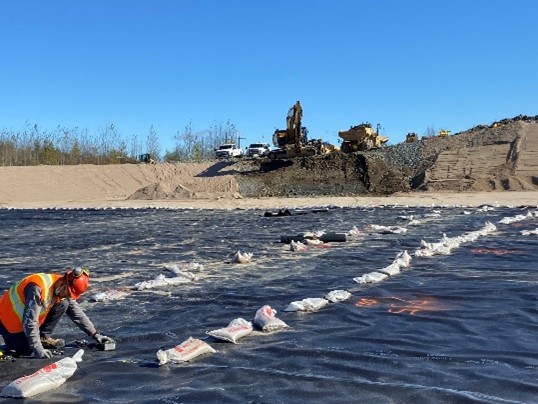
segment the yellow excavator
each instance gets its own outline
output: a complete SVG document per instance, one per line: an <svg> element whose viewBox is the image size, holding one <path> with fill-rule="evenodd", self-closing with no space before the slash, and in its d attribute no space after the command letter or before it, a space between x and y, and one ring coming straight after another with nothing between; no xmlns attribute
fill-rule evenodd
<svg viewBox="0 0 538 404"><path fill-rule="evenodd" d="M308 132L307 128L302 126L302 119L303 111L300 103L298 100L289 110L286 118L287 126L285 130L276 129L273 135L273 143L275 148L268 153L268 158L272 160L274 159L300 157L311 156L321 153L322 141L308 141Z"/></svg>
<svg viewBox="0 0 538 404"><path fill-rule="evenodd" d="M451 131L447 130L441 130L438 132L438 136L441 137L448 137L450 135Z"/></svg>
<svg viewBox="0 0 538 404"><path fill-rule="evenodd" d="M370 123L362 123L347 130L338 132L339 137L343 140L340 148L342 152L347 153L358 151L365 151L381 147L390 140L388 137L379 135L378 131L374 131Z"/></svg>

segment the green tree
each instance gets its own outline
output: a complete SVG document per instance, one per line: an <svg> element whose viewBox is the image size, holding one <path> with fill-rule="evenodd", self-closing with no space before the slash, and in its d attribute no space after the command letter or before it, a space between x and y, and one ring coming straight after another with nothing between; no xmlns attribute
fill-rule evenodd
<svg viewBox="0 0 538 404"><path fill-rule="evenodd" d="M77 164L81 162L81 158L82 152L78 140L75 139L72 144L68 154L67 163L70 164Z"/></svg>
<svg viewBox="0 0 538 404"><path fill-rule="evenodd" d="M423 135L424 138L435 137L437 132L435 128L435 125L429 125L424 132Z"/></svg>
<svg viewBox="0 0 538 404"><path fill-rule="evenodd" d="M172 151L166 151L164 157L163 156L163 161L170 163L179 162L182 160L181 150L179 148L175 147Z"/></svg>
<svg viewBox="0 0 538 404"><path fill-rule="evenodd" d="M155 131L154 125L151 125L146 140L146 152L150 154L152 159L156 161L160 161L160 146L159 141L156 130Z"/></svg>
<svg viewBox="0 0 538 404"><path fill-rule="evenodd" d="M61 155L60 151L56 148L51 140L45 140L42 146L40 156L40 164L49 165L58 165L60 160Z"/></svg>

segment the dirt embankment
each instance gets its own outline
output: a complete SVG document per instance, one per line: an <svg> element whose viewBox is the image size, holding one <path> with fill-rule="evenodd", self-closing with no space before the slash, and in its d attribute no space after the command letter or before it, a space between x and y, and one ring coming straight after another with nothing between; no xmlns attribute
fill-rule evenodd
<svg viewBox="0 0 538 404"><path fill-rule="evenodd" d="M231 199L239 197L239 188L235 179L235 172L232 163L202 162L204 163L158 164L88 165L62 166L0 167L0 204L9 206L20 203L29 204L36 203L91 202L152 200L218 199L220 198Z"/></svg>
<svg viewBox="0 0 538 404"><path fill-rule="evenodd" d="M446 190L463 191L524 190L537 190L538 184L538 117L517 117L510 120L504 120L488 127L479 126L460 134L443 139L431 139L425 142L422 164L418 168L418 178L423 175L422 180L415 183L415 188L432 191Z"/></svg>

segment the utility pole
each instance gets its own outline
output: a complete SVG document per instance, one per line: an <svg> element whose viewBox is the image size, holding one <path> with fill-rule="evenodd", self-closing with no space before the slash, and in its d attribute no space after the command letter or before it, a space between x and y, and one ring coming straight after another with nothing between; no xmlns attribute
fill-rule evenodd
<svg viewBox="0 0 538 404"><path fill-rule="evenodd" d="M245 140L246 138L240 136L240 134L238 131L237 140L238 144L237 145L238 148L241 148L240 143L241 140Z"/></svg>

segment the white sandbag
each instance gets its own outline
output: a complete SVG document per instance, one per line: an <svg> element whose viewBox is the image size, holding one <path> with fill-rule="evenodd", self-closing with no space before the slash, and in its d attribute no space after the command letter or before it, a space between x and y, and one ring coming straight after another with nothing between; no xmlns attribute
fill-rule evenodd
<svg viewBox="0 0 538 404"><path fill-rule="evenodd" d="M405 251L398 253L394 262L392 262L397 264L401 267L405 267L406 268L410 266L410 261L411 263L412 257L408 254L407 250L403 250Z"/></svg>
<svg viewBox="0 0 538 404"><path fill-rule="evenodd" d="M293 251L297 252L298 251L306 251L307 249L306 245L298 241L291 240L290 245L290 250Z"/></svg>
<svg viewBox="0 0 538 404"><path fill-rule="evenodd" d="M316 231L312 231L301 233L302 237L306 239L318 239L327 233L323 230L318 230Z"/></svg>
<svg viewBox="0 0 538 404"><path fill-rule="evenodd" d="M77 368L77 362L81 362L84 351L81 349L71 357L67 357L46 366L31 375L22 377L12 382L3 389L0 393L1 396L6 397L25 398L34 396L56 388L63 384L69 378L73 375Z"/></svg>
<svg viewBox="0 0 538 404"><path fill-rule="evenodd" d="M391 230L390 228L390 233L395 234L406 234L407 232L407 228L400 227L396 226L392 226Z"/></svg>
<svg viewBox="0 0 538 404"><path fill-rule="evenodd" d="M359 229L354 225L351 230L347 232L347 235L352 237L356 237L361 235L361 233Z"/></svg>
<svg viewBox="0 0 538 404"><path fill-rule="evenodd" d="M318 239L304 239L304 244L309 245L317 246L318 245L324 244L323 241L322 241Z"/></svg>
<svg viewBox="0 0 538 404"><path fill-rule="evenodd" d="M163 287L172 286L176 286L180 284L190 283L198 279L193 273L181 271L176 277L172 277L168 278L161 274L157 275L155 279L147 281L140 282L135 284L135 287L139 290L149 289Z"/></svg>
<svg viewBox="0 0 538 404"><path fill-rule="evenodd" d="M96 302L101 302L117 300L121 299L128 295L128 293L127 292L114 289L107 289L107 290L103 292L99 292L92 296L91 299L92 300Z"/></svg>
<svg viewBox="0 0 538 404"><path fill-rule="evenodd" d="M273 309L270 306L266 305L257 310L254 319L254 324L264 331L268 332L280 330L288 327L288 325L283 321L275 316L277 311Z"/></svg>
<svg viewBox="0 0 538 404"><path fill-rule="evenodd" d="M190 262L192 263L182 264L166 264L165 263L164 268L172 272L177 275L181 275L185 272L198 271L202 271L204 270L204 266L202 264L194 262Z"/></svg>
<svg viewBox="0 0 538 404"><path fill-rule="evenodd" d="M167 286L176 286L181 284L190 283L198 279L194 276L191 277L192 274L189 274L184 276L179 276L167 278L165 278L165 283L166 281Z"/></svg>
<svg viewBox="0 0 538 404"><path fill-rule="evenodd" d="M417 250L415 252L415 256L420 257L430 257L438 255L450 255L452 250L452 247L441 245L436 245L434 249L428 248Z"/></svg>
<svg viewBox="0 0 538 404"><path fill-rule="evenodd" d="M445 233L439 243L428 243L421 239L420 246L421 248L415 251L414 255L420 257L431 257L437 255L449 255L453 249L458 248L462 243L475 241L478 237L485 236L497 230L496 226L490 222L486 222L483 228L477 231L465 233L464 235L453 237L447 237ZM524 218L528 216L521 216Z"/></svg>
<svg viewBox="0 0 538 404"><path fill-rule="evenodd" d="M370 283L376 283L380 282L388 277L388 275L383 273L377 272L372 272L361 276L353 278L353 280L357 283L361 284Z"/></svg>
<svg viewBox="0 0 538 404"><path fill-rule="evenodd" d="M169 362L174 362L178 363L183 362L187 362L203 354L217 352L211 346L202 340L189 337L188 339L179 345L167 350L160 349L156 354L159 365L163 365Z"/></svg>
<svg viewBox="0 0 538 404"><path fill-rule="evenodd" d="M382 269L379 269L378 272L386 274L390 276L393 276L400 273L400 266L397 262L393 262L393 263L386 267Z"/></svg>
<svg viewBox="0 0 538 404"><path fill-rule="evenodd" d="M435 251L429 248L423 248L415 251L414 255L418 257L431 257L435 255Z"/></svg>
<svg viewBox="0 0 538 404"><path fill-rule="evenodd" d="M334 290L329 292L325 295L325 299L329 300L328 301L333 303L346 300L350 298L352 296L351 293L345 290Z"/></svg>
<svg viewBox="0 0 538 404"><path fill-rule="evenodd" d="M164 275L160 274L155 278L156 279L135 283L135 287L139 290L149 289L159 287L163 287L168 285L165 279Z"/></svg>
<svg viewBox="0 0 538 404"><path fill-rule="evenodd" d="M525 219L533 217L531 216L533 215L529 212L528 211L527 215L517 215L513 217L505 217L500 220L499 223L505 224L509 224L525 220Z"/></svg>
<svg viewBox="0 0 538 404"><path fill-rule="evenodd" d="M425 212L424 217L429 218L433 218L440 217L440 213L436 212L432 213L426 213Z"/></svg>
<svg viewBox="0 0 538 404"><path fill-rule="evenodd" d="M206 332L209 335L218 340L222 340L234 343L235 344L241 338L251 333L253 329L252 323L242 318L238 318L233 320L232 320L226 328L222 328Z"/></svg>
<svg viewBox="0 0 538 404"><path fill-rule="evenodd" d="M289 304L287 308L284 311L288 312L303 311L309 312L316 311L327 305L329 303L328 300L321 298L307 298L300 301L295 301Z"/></svg>
<svg viewBox="0 0 538 404"><path fill-rule="evenodd" d="M235 263L242 264L251 262L252 257L254 253L242 253L238 250L234 255L231 260L231 263Z"/></svg>
<svg viewBox="0 0 538 404"><path fill-rule="evenodd" d="M372 233L387 234L406 234L407 230L408 229L398 226L386 226L373 224L369 224L366 229Z"/></svg>
<svg viewBox="0 0 538 404"><path fill-rule="evenodd" d="M492 223L490 222L486 222L484 226L480 231L484 233L484 235L488 234L497 230L496 226Z"/></svg>

